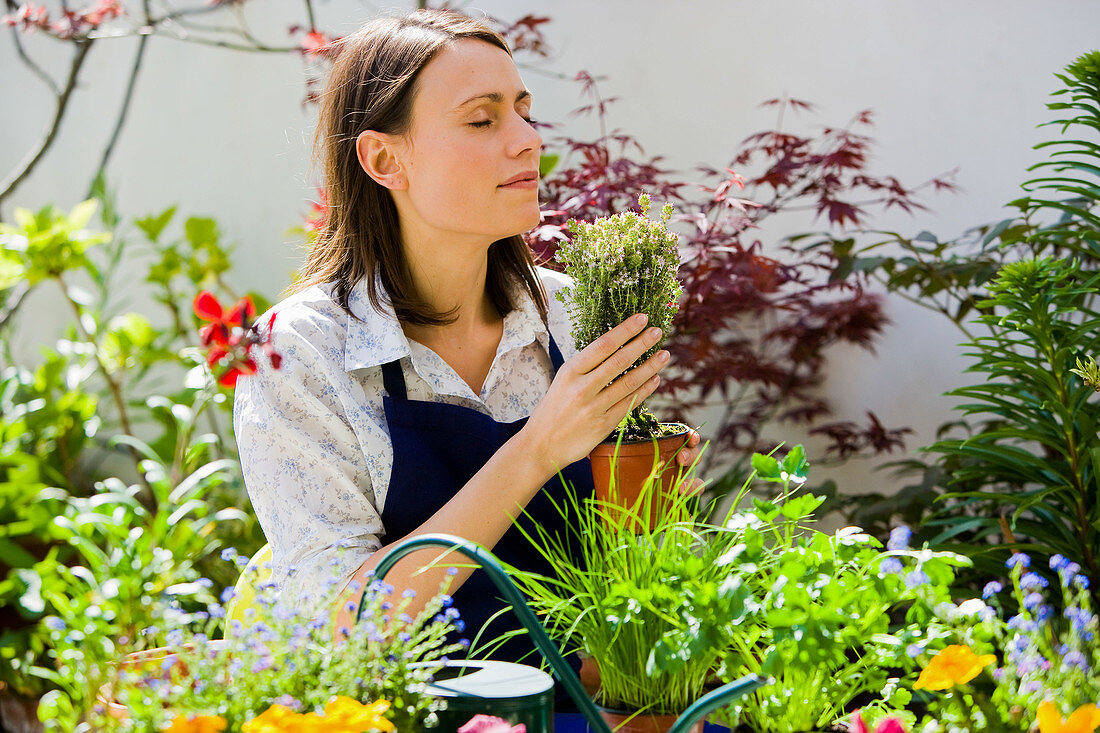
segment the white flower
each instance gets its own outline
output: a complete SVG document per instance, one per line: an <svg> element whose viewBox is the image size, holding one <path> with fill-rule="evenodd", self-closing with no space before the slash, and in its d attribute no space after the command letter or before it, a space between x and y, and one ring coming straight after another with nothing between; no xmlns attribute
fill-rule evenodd
<svg viewBox="0 0 1100 733"><path fill-rule="evenodd" d="M834 536L841 544L850 545L857 545L869 543L871 539L869 535L863 532L862 528L855 526L848 526L837 531Z"/></svg>

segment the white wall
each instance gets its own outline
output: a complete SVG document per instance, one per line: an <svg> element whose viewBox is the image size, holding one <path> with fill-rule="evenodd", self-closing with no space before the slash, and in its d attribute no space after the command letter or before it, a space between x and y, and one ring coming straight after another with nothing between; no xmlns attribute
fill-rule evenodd
<svg viewBox="0 0 1100 733"><path fill-rule="evenodd" d="M756 107L761 100L785 94L817 103L820 113L787 123L792 129L844 123L858 110L872 108L875 114L873 173L894 174L913 184L957 167L961 193L926 197L930 211L913 217L897 214L876 219L873 225L913 233L926 228L945 237L1005 215L1001 205L1016 196L1027 166L1039 159L1029 148L1050 133L1034 128L1048 117L1043 103L1058 84L1052 75L1079 54L1100 46L1100 4L1094 0L922 0L869 2L865 0L685 0L674 2L607 0L479 0L462 5L511 20L531 11L553 18L546 30L557 56L522 72L535 97L535 117L560 122L579 102L577 86L545 72L572 74L581 68L606 77L601 93L622 98L611 110L610 124L636 136L650 154L665 156L667 166L687 171L697 163L725 166L740 139L773 123L773 113ZM214 215L239 247L234 282L274 295L288 284L288 274L301 260L299 244L284 232L307 212L315 184L307 175L312 113L299 104L304 92L302 62L294 56L244 54L155 37L150 46L135 105L109 172L124 212L137 216L177 202L185 213ZM888 310L895 323L872 356L851 349L835 354L827 391L840 419L861 420L864 409L874 409L887 424L917 427L909 446L924 445L950 413L942 392L961 383L963 363L954 346L960 335L932 315L892 298ZM55 202L69 207L83 195L111 128L135 46L133 39L99 41L86 67L57 145L4 209ZM40 137L52 111L52 98L19 62L7 32L0 34L0 176L7 174ZM255 33L273 44L287 44L286 26L303 21L300 1L252 0L244 8ZM374 14L376 6L344 0L316 3L322 28L343 34ZM67 47L39 35L25 40L29 52L59 77L67 63ZM883 481L862 465L838 473L846 490L858 493ZM580 137L597 134L593 121L581 118L567 127ZM760 234L767 242L791 232L770 228Z"/></svg>

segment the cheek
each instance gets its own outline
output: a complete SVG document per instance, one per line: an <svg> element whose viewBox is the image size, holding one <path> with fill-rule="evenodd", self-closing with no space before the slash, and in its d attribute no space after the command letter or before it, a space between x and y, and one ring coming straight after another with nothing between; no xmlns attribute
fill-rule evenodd
<svg viewBox="0 0 1100 733"><path fill-rule="evenodd" d="M425 141L418 149L416 170L413 180L418 195L413 194L427 205L449 210L468 205L476 200L478 193L494 174L484 162L486 156L482 146L465 140L452 138L439 138Z"/></svg>

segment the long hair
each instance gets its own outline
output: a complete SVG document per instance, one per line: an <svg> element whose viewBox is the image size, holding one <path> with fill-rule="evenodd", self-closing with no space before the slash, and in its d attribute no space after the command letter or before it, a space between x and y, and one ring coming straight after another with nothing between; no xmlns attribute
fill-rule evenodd
<svg viewBox="0 0 1100 733"><path fill-rule="evenodd" d="M398 214L390 192L365 173L358 162L355 145L358 135L367 129L397 136L409 132L419 71L437 54L458 39L477 39L511 53L502 36L480 21L453 11L421 10L402 17L379 18L335 43L335 61L322 96L314 144L315 161L321 165L328 204L327 215L294 290L299 290L313 284L333 282L333 298L350 314L349 299L353 288L364 279L371 304L379 310L381 300L373 273L378 272L395 314L401 321L417 325L443 325L454 321L454 313L437 312L416 290L402 245ZM545 322L547 304L529 249L521 236L515 235L493 242L488 253L486 289L495 308L502 316L514 308L513 289L517 284L529 292Z"/></svg>

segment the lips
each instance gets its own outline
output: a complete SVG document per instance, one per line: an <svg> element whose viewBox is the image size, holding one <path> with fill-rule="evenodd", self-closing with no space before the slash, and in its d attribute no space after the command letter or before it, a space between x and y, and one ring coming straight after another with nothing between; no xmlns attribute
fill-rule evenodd
<svg viewBox="0 0 1100 733"><path fill-rule="evenodd" d="M538 171L526 171L518 174L509 179L502 184L501 187L525 181L537 181L538 177Z"/></svg>

